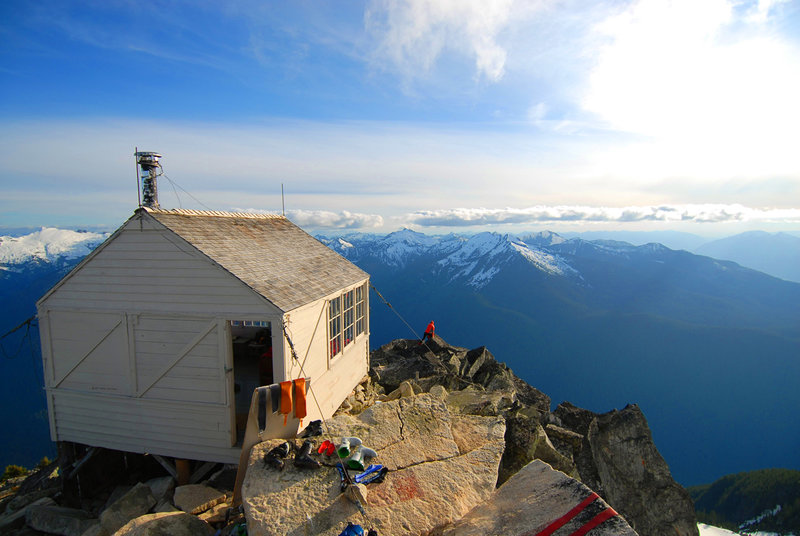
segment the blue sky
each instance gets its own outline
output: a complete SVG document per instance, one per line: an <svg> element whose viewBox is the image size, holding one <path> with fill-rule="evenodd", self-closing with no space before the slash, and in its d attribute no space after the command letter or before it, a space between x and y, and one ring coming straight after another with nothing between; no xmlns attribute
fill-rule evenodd
<svg viewBox="0 0 800 536"><path fill-rule="evenodd" d="M118 226L137 206L133 148L161 152L167 178L160 179L160 202L166 208L281 211L281 183L285 188L287 215L307 229L385 231L407 226L427 232L458 230L680 230L713 236L753 229L800 231L800 164L797 128L800 120L800 7L797 1L653 0L595 2L531 0L398 0L278 2L8 1L0 6L0 227L43 226Z"/></svg>

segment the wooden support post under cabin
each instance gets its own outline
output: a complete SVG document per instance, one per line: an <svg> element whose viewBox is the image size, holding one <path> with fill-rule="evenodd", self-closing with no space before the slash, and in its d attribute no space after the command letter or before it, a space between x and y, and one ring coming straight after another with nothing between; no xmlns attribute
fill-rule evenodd
<svg viewBox="0 0 800 536"><path fill-rule="evenodd" d="M175 463L177 472L177 485L180 486L186 485L190 483L191 475L191 465L189 460L183 459L175 459Z"/></svg>
<svg viewBox="0 0 800 536"><path fill-rule="evenodd" d="M161 456L153 454L152 457L172 476L177 482L178 478L178 474L176 469L169 461L165 459Z"/></svg>
<svg viewBox="0 0 800 536"><path fill-rule="evenodd" d="M195 484L202 480L212 469L218 465L218 462L207 462L203 464L192 473L188 483Z"/></svg>
<svg viewBox="0 0 800 536"><path fill-rule="evenodd" d="M177 485L195 484L202 480L212 469L218 465L218 462L205 462L192 473L190 460L182 459L175 459L175 465L163 457L158 455L150 455L177 481Z"/></svg>
<svg viewBox="0 0 800 536"><path fill-rule="evenodd" d="M64 468L63 478L70 479L74 478L82 467L100 450L96 447L90 447L81 459L74 463L72 467Z"/></svg>
<svg viewBox="0 0 800 536"><path fill-rule="evenodd" d="M62 505L72 507L80 507L80 491L77 479L68 479L63 475L67 474L77 459L75 443L60 440L57 444L59 470L62 476L61 481L61 488L63 499Z"/></svg>

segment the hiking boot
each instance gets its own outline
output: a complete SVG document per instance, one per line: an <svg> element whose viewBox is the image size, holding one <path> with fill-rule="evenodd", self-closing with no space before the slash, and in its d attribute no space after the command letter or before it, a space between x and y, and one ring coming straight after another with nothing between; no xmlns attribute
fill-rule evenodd
<svg viewBox="0 0 800 536"><path fill-rule="evenodd" d="M290 445L287 441L270 450L268 453L264 455L264 464L275 469L281 471L284 467L284 459L288 456L290 449Z"/></svg>
<svg viewBox="0 0 800 536"><path fill-rule="evenodd" d="M300 448L299 452L296 454L294 464L296 467L306 469L312 469L320 467L320 462L312 458L310 455L313 445L312 440L306 440Z"/></svg>

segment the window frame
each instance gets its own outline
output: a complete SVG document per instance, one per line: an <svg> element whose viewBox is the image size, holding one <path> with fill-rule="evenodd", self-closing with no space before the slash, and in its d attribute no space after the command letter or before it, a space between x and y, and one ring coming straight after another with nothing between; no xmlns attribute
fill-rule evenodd
<svg viewBox="0 0 800 536"><path fill-rule="evenodd" d="M328 318L328 330L327 334L328 346L328 359L332 360L343 354L345 350L362 336L368 334L368 316L367 305L368 281L360 285L347 289L327 300Z"/></svg>
<svg viewBox="0 0 800 536"><path fill-rule="evenodd" d="M341 295L328 299L328 325L329 357L333 358L342 353L344 349L342 345L341 304Z"/></svg>
<svg viewBox="0 0 800 536"><path fill-rule="evenodd" d="M368 288L366 283L355 288L355 335L356 339L360 335L366 333L366 296Z"/></svg>

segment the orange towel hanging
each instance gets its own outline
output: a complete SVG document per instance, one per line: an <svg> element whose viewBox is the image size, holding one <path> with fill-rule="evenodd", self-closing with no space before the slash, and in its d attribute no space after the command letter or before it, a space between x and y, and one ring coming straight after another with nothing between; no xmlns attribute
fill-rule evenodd
<svg viewBox="0 0 800 536"><path fill-rule="evenodd" d="M300 420L300 426L302 429L302 420L307 415L306 402L306 382L305 378L299 378L294 381L294 403L295 417Z"/></svg>
<svg viewBox="0 0 800 536"><path fill-rule="evenodd" d="M287 423L288 417L292 410L292 381L284 381L280 382L281 396L280 411L284 416L284 427Z"/></svg>

